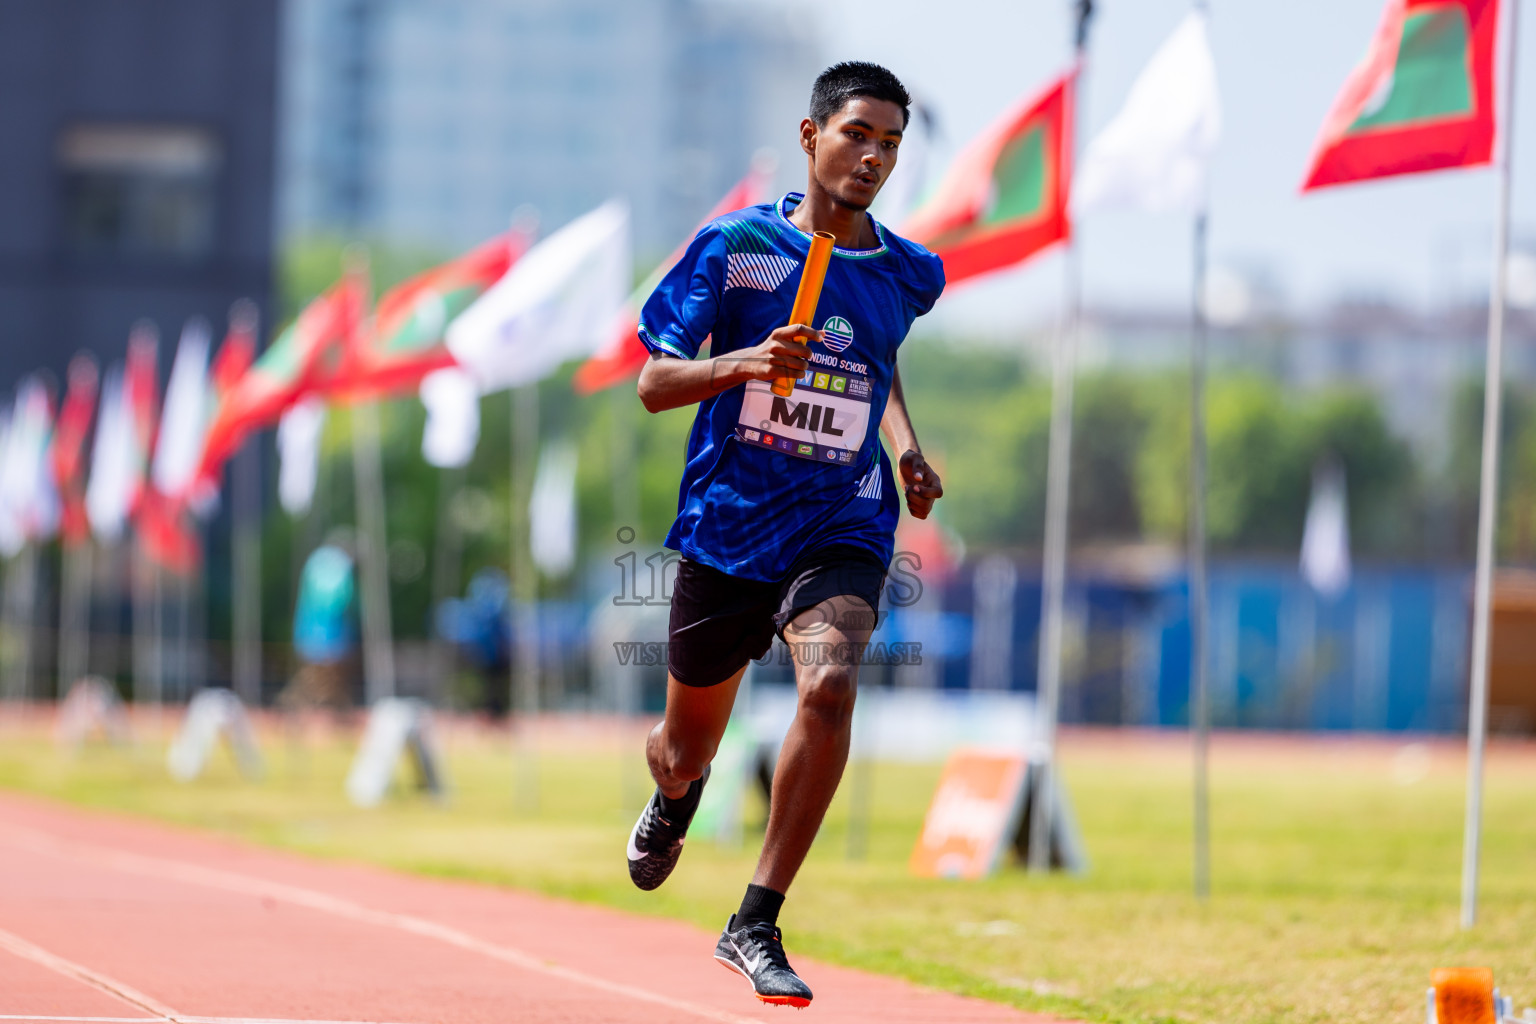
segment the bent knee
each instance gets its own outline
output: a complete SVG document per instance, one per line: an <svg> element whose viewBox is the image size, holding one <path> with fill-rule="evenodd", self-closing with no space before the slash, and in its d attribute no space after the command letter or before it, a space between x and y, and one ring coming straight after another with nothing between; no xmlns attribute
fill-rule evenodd
<svg viewBox="0 0 1536 1024"><path fill-rule="evenodd" d="M799 703L802 711L832 724L841 726L850 723L857 693L856 670L851 666L836 665L819 667L809 672L799 683Z"/></svg>
<svg viewBox="0 0 1536 1024"><path fill-rule="evenodd" d="M665 744L659 752L660 766L672 777L683 782L691 782L701 777L706 766L712 761L716 751L716 746L695 741L683 741Z"/></svg>

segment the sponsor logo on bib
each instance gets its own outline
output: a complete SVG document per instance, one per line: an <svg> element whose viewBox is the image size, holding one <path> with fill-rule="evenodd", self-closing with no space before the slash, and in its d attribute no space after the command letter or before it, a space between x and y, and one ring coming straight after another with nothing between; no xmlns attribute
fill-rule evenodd
<svg viewBox="0 0 1536 1024"><path fill-rule="evenodd" d="M822 326L825 346L830 350L837 353L841 353L850 347L854 340L852 325L845 319L839 316L834 316L827 319Z"/></svg>

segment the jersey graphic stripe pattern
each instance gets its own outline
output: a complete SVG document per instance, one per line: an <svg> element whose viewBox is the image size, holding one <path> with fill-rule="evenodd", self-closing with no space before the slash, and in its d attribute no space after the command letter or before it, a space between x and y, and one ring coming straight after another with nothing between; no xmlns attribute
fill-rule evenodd
<svg viewBox="0 0 1536 1024"><path fill-rule="evenodd" d="M798 261L783 256L731 253L728 257L728 263L724 291L739 287L751 288L768 292L774 292L799 265Z"/></svg>
<svg viewBox="0 0 1536 1024"><path fill-rule="evenodd" d="M881 467L878 461L859 482L857 497L879 500L882 495L882 488Z"/></svg>
<svg viewBox="0 0 1536 1024"><path fill-rule="evenodd" d="M773 253L778 232L769 224L749 219L719 220L716 225L726 241L728 254L754 254L765 255Z"/></svg>

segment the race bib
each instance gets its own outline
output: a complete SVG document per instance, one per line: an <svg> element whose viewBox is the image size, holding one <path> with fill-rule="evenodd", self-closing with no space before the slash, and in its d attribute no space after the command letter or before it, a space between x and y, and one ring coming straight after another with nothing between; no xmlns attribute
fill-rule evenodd
<svg viewBox="0 0 1536 1024"><path fill-rule="evenodd" d="M867 378L812 365L795 384L793 395L787 399L773 394L770 382L749 380L735 432L740 441L814 461L845 464L853 463L867 433L870 415L872 388Z"/></svg>

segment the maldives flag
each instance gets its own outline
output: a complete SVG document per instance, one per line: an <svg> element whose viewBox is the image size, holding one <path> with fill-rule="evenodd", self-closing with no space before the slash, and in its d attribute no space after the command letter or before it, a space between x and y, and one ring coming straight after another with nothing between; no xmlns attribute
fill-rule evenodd
<svg viewBox="0 0 1536 1024"><path fill-rule="evenodd" d="M68 367L67 393L56 421L50 451L50 457L61 503L61 534L66 545L74 545L90 538L90 527L85 508L85 460L86 443L95 411L99 379L98 365L91 354L83 352L74 357Z"/></svg>
<svg viewBox="0 0 1536 1024"><path fill-rule="evenodd" d="M151 487L143 491L134 520L139 549L160 567L180 575L188 575L199 567L202 557L201 540L193 524L188 521L184 506Z"/></svg>
<svg viewBox="0 0 1536 1024"><path fill-rule="evenodd" d="M178 504L184 505L199 517L205 518L217 508L218 476L222 469L222 462L211 464L206 457L212 424L218 421L220 413L254 362L258 319L255 304L247 300L240 300L232 307L226 335L209 369L205 419L198 427L198 452L195 475L178 496Z"/></svg>
<svg viewBox="0 0 1536 1024"><path fill-rule="evenodd" d="M1496 126L1494 88L1498 0L1390 0L1366 58L1351 74L1328 116L1318 139L1303 190L1394 175L1490 163Z"/></svg>
<svg viewBox="0 0 1536 1024"><path fill-rule="evenodd" d="M1071 170L1073 95L1076 71L1072 69L1036 96L1014 107L959 154L935 192L904 224L900 233L942 257L948 284L1013 265L1071 235L1067 209Z"/></svg>
<svg viewBox="0 0 1536 1024"><path fill-rule="evenodd" d="M693 237L711 221L723 215L763 201L770 183L771 171L767 165L759 164L733 187L705 216L690 236L679 245L627 299L605 347L579 367L573 379L573 385L578 394L588 395L636 376L649 357L649 352L639 338L639 310L664 276L684 255Z"/></svg>
<svg viewBox="0 0 1536 1024"><path fill-rule="evenodd" d="M123 390L131 443L128 454L128 470L122 506L129 516L134 515L146 492L146 477L155 445L159 414L158 379L158 337L151 328L136 328L130 337L123 379Z"/></svg>
<svg viewBox="0 0 1536 1024"><path fill-rule="evenodd" d="M491 239L456 259L426 271L398 285L379 300L371 331L358 331L340 363L310 390L337 397L356 399L416 388L428 373L456 364L443 341L446 326L507 272L534 240L529 232L514 229Z"/></svg>
<svg viewBox="0 0 1536 1024"><path fill-rule="evenodd" d="M226 336L212 364L210 375L212 389L210 422L217 416L217 412L228 399L254 362L257 321L254 303L242 299L232 309Z"/></svg>
<svg viewBox="0 0 1536 1024"><path fill-rule="evenodd" d="M217 481L194 474L202 471L208 426L253 362L256 322L254 305L242 300L232 309L227 333L216 357L208 366L206 326L201 335L184 333L167 388L150 476L152 486L146 489L135 517L139 540L146 553L164 568L185 575L197 569L202 559L201 537L191 514L204 516L216 507Z"/></svg>
<svg viewBox="0 0 1536 1024"><path fill-rule="evenodd" d="M363 272L354 270L310 304L218 400L218 407L208 428L197 475L203 481L213 480L250 432L273 425L285 409L314 384L331 376L358 329L366 308L368 286ZM216 383L221 371L217 366L214 372Z"/></svg>

